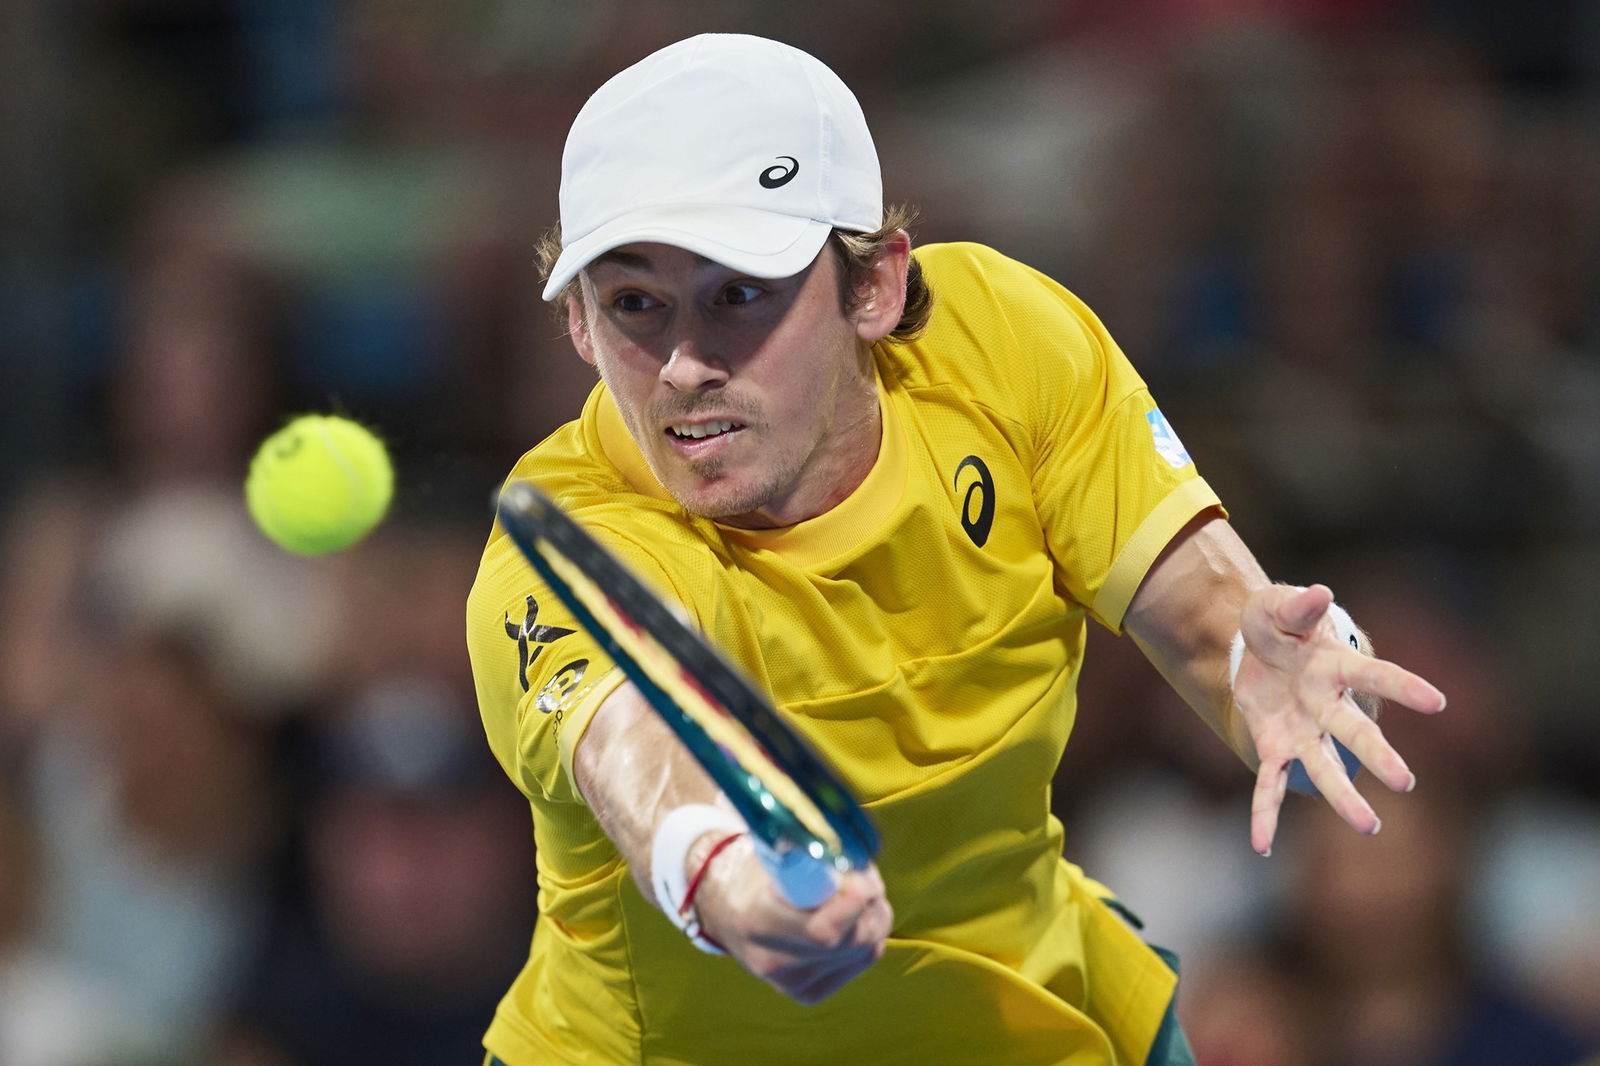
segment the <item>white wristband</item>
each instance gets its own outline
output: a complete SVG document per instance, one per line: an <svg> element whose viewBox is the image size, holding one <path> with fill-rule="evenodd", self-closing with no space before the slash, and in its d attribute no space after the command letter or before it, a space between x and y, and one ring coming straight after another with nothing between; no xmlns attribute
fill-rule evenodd
<svg viewBox="0 0 1600 1066"><path fill-rule="evenodd" d="M725 954L703 935L697 915L692 907L685 911L683 904L689 888L686 864L688 852L693 843L708 832L743 833L748 829L742 819L732 812L710 804L689 804L674 809L663 818L655 833L651 854L651 879L657 903L670 920L701 950L713 954Z"/></svg>
<svg viewBox="0 0 1600 1066"><path fill-rule="evenodd" d="M1345 609L1336 603L1330 603L1326 614L1333 621L1337 637L1359 651L1360 645L1358 631L1351 617ZM1230 649L1229 670L1230 687L1235 685L1245 646L1242 632L1237 632L1233 638Z"/></svg>

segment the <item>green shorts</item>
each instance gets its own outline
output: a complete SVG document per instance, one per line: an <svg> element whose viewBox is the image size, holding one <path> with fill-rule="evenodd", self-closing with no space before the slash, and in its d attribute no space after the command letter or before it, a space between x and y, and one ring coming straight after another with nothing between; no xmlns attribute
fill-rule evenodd
<svg viewBox="0 0 1600 1066"><path fill-rule="evenodd" d="M1176 1013L1177 997L1176 993L1169 1004L1146 1061L1146 1066L1196 1066L1194 1055L1185 1035L1182 1030ZM1172 952L1151 944L1152 948L1175 973L1179 972L1178 956Z"/></svg>

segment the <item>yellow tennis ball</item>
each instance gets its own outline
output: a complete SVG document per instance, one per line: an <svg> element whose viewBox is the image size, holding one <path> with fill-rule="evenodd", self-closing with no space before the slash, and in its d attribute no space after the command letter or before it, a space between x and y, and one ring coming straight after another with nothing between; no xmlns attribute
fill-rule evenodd
<svg viewBox="0 0 1600 1066"><path fill-rule="evenodd" d="M253 458L244 486L249 511L264 534L289 552L305 555L321 555L344 549L362 539L385 515L393 494L394 472L384 443L364 426L338 416L302 415L264 441Z"/></svg>

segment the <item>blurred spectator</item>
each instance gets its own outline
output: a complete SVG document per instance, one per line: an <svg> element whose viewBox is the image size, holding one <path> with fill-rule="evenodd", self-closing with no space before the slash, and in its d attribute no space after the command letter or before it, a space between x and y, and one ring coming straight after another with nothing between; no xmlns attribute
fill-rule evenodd
<svg viewBox="0 0 1600 1066"><path fill-rule="evenodd" d="M303 812L305 890L283 902L266 945L234 1003L230 1028L214 1061L225 1066L332 1066L354 1062L425 1066L471 1058L506 984L524 960L533 922L533 883L527 855L525 812L481 744L476 720L456 689L422 675L397 674L376 683L310 727L311 798Z"/></svg>
<svg viewBox="0 0 1600 1066"><path fill-rule="evenodd" d="M1473 966L1467 947L1464 907L1479 809L1469 794L1436 775L1427 787L1402 798L1378 789L1370 797L1383 822L1382 832L1371 838L1358 837L1327 811L1310 810L1292 826L1305 842L1290 898L1288 970L1300 990L1306 1027L1304 1044L1314 1066L1359 1062L1367 1066L1572 1066L1585 1050L1577 1034L1521 996L1506 974Z"/></svg>
<svg viewBox="0 0 1600 1066"><path fill-rule="evenodd" d="M334 593L334 635L326 652L338 669L322 681L323 700L345 701L394 676L421 676L456 693L455 701L470 704L472 689L461 632L463 589L470 587L482 534L479 521L469 525L451 521L395 518L379 528L357 549L323 561L330 565L326 576ZM490 486L479 502L487 517Z"/></svg>
<svg viewBox="0 0 1600 1066"><path fill-rule="evenodd" d="M291 393L303 404L343 403L395 427L394 442L406 456L436 452L450 438L471 433L482 391L504 365L501 303L510 296L511 260L501 251L514 239L532 243L502 146L474 125L469 100L480 100L473 72L451 42L476 20L452 6L429 3L383 4L362 1L330 7L325 28L336 55L338 109L332 121L286 126L273 138L252 142L193 173L181 207L191 215L188 240L232 269L221 283L243 290L257 277L272 286Z"/></svg>
<svg viewBox="0 0 1600 1066"><path fill-rule="evenodd" d="M0 769L21 761L34 733L64 706L75 702L98 649L83 620L86 605L93 602L85 561L93 555L96 534L87 501L103 483L78 484L62 475L35 488L7 517L4 541L0 543L0 599L7 607L0 615Z"/></svg>
<svg viewBox="0 0 1600 1066"><path fill-rule="evenodd" d="M1549 787L1531 787L1510 796L1484 827L1480 865L1468 889L1471 946L1476 964L1516 982L1541 1009L1562 1020L1595 1049L1600 1049L1600 812L1571 795Z"/></svg>
<svg viewBox="0 0 1600 1066"><path fill-rule="evenodd" d="M1235 951L1219 963L1213 961L1199 981L1186 977L1180 987L1180 1016L1199 1066L1309 1066L1317 1060L1301 1027L1300 1008L1292 975L1252 950ZM1351 1060L1344 1066L1355 1066L1356 1060Z"/></svg>
<svg viewBox="0 0 1600 1066"><path fill-rule="evenodd" d="M1280 201L1306 174L1315 145L1328 129L1329 61L1285 18L1265 11L1196 27L1166 45L1164 61L1148 66L1137 104L1094 173L1096 213L1085 237L1089 246L1079 286L1144 372L1167 377L1184 389L1229 388L1238 379L1226 373L1260 357L1277 307L1266 290L1282 275L1272 256L1286 241Z"/></svg>
<svg viewBox="0 0 1600 1066"><path fill-rule="evenodd" d="M111 626L140 625L182 631L219 659L223 680L250 712L275 712L301 698L322 670L329 627L326 581L315 564L287 557L255 530L246 512L241 487L250 452L277 419L279 379L263 301L241 285L233 263L193 235L194 219L170 201L151 211L141 225L136 257L138 283L123 294L120 336L99 419L84 427L85 438L98 437L110 461L54 471L25 494L14 516L6 549L7 580L28 618L13 614L0 630L0 653L16 667L13 715L37 716L84 672L74 662L94 654ZM82 626L81 615L92 604L99 626L95 633Z"/></svg>
<svg viewBox="0 0 1600 1066"><path fill-rule="evenodd" d="M33 830L22 809L7 792L0 788L0 1061L9 1066L125 1066L146 1061L157 1043L149 1027L109 983L50 948L39 938L36 920L43 890Z"/></svg>
<svg viewBox="0 0 1600 1066"><path fill-rule="evenodd" d="M181 1061L207 1041L259 931L260 905L256 868L273 828L273 808L259 736L201 653L179 635L152 632L110 637L95 661L80 704L60 709L41 738L33 774L47 891L41 900L44 934L70 964L111 984L158 1040L163 1057Z"/></svg>

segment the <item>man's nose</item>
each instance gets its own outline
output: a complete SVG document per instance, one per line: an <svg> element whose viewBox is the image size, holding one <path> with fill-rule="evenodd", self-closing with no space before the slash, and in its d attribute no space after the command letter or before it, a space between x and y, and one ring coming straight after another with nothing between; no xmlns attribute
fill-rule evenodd
<svg viewBox="0 0 1600 1066"><path fill-rule="evenodd" d="M703 327L691 327L683 330L675 337L669 356L661 368L660 379L675 391L700 391L722 387L729 379L728 362L720 355L707 329Z"/></svg>

